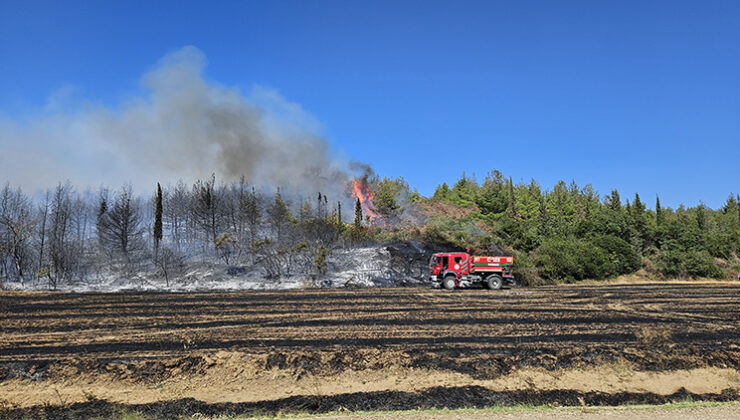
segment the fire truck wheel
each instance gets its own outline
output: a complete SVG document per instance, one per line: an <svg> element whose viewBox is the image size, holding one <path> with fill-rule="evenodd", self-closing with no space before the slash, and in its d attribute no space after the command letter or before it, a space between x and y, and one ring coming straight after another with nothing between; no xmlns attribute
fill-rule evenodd
<svg viewBox="0 0 740 420"><path fill-rule="evenodd" d="M455 288L456 284L455 277L453 276L446 276L443 280L443 287L448 290L452 290Z"/></svg>
<svg viewBox="0 0 740 420"><path fill-rule="evenodd" d="M486 280L486 284L489 289L493 290L497 290L501 288L503 283L503 280L501 276L495 274L491 274Z"/></svg>

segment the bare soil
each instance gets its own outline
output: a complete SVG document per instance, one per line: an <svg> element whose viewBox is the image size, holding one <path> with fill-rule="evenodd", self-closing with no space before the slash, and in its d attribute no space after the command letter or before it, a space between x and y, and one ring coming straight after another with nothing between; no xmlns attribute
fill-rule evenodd
<svg viewBox="0 0 740 420"><path fill-rule="evenodd" d="M529 404L594 406L661 403L684 400L736 401L740 392L740 284L661 284L655 283L552 287L529 289L447 291L419 288L213 293L132 293L96 294L0 292L0 418L38 417L59 418L109 417L119 412L137 411L151 417L166 418L196 414L216 414L354 411Z"/></svg>

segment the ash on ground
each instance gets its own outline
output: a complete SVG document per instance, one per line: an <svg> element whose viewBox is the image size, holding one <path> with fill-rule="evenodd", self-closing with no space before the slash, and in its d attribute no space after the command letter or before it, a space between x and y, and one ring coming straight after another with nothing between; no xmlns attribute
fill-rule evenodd
<svg viewBox="0 0 740 420"><path fill-rule="evenodd" d="M261 264L232 265L210 261L198 262L187 262L175 275L171 274L166 278L162 272L151 267L124 274L120 267L112 266L92 274L87 279L70 279L58 284L56 290L74 292L164 291L187 292L191 291L276 290L310 288L423 286L428 284L428 261L432 252L410 243L399 243L383 245L345 248L337 248L327 252L325 271L321 273L314 269L315 265L313 259L307 260L301 268L279 276L271 276ZM49 290L48 283L42 278L24 283L16 282L5 283L5 288L13 290Z"/></svg>

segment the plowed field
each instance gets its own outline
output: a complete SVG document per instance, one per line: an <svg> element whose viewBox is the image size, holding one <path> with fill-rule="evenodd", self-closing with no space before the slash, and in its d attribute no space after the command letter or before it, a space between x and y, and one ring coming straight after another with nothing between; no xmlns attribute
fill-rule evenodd
<svg viewBox="0 0 740 420"><path fill-rule="evenodd" d="M740 389L740 284L639 284L525 289L447 291L421 288L170 294L158 293L78 294L0 292L0 415L102 416L129 409L159 418L191 414L306 412L437 407L470 407L505 404L615 405L629 403L659 403L678 399L737 400Z"/></svg>

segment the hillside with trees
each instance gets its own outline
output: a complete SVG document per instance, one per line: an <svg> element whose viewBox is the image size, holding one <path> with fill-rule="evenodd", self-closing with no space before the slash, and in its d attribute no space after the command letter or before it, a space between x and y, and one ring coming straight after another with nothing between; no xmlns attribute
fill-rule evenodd
<svg viewBox="0 0 740 420"><path fill-rule="evenodd" d="M0 284L55 289L65 284L102 282L112 277L177 282L193 274L193 268L206 266L229 275L252 273L268 282L297 276L308 280L307 286L319 286L338 258L359 249L380 249L395 243L388 260L389 275L424 280L424 267L431 251L467 249L482 254L514 255L518 280L527 285L609 278L637 272L654 279L691 278L734 279L740 270L740 197L732 193L718 210L706 206L666 208L656 195L653 209L638 195L624 199L615 189L603 197L591 187L561 181L546 190L535 181L515 183L498 171L491 171L481 183L464 175L451 186L443 182L430 197L422 197L401 178L370 177L364 181L373 198L365 203L350 194L332 198L319 191L287 196L278 188L268 191L244 181L218 182L214 176L190 185L180 181L173 185L154 185L151 196L136 196L128 185L117 190L79 191L67 182L34 197L7 184L0 191ZM363 265L362 259L343 258L350 264Z"/></svg>
<svg viewBox="0 0 740 420"><path fill-rule="evenodd" d="M682 205L675 209L661 206L659 196L654 197L654 209L648 209L645 201L638 195L624 199L616 189L602 197L591 185L579 186L574 182L559 181L551 190L544 190L534 179L527 183L515 183L498 171L491 171L481 184L463 174L451 188L446 182L438 187L430 201L446 202L458 209L467 209L463 217L432 216L435 233L460 246L470 243L482 251L498 247L516 256L517 270L526 282L534 284L589 279L604 279L641 270L656 278L736 278L740 265L737 255L740 249L740 196L731 193L722 208L710 209L703 205L687 208Z"/></svg>

